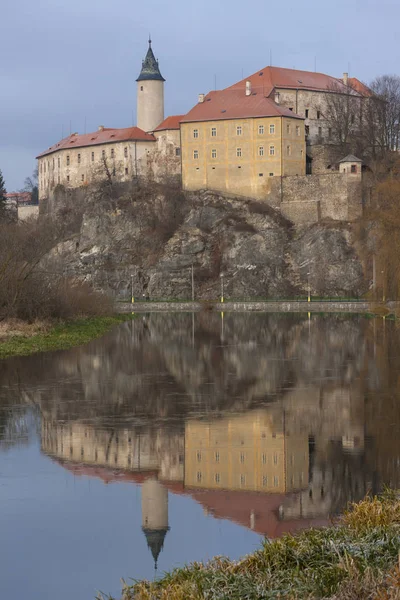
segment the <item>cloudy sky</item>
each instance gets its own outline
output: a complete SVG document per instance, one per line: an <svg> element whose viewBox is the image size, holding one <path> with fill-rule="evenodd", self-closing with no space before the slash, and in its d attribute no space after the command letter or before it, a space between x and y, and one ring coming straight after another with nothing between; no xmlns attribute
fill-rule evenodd
<svg viewBox="0 0 400 600"><path fill-rule="evenodd" d="M93 131L100 124L110 127L129 127L136 118L136 80L146 51L148 34L152 35L154 52L159 59L161 72L166 79L166 114L186 113L197 100L197 94L214 88L215 77L220 89L269 64L271 51L273 65L314 71L315 60L318 71L340 77L345 70L367 83L380 73L400 74L399 47L400 0L224 0L1 0L0 107L0 164L9 192L21 188L25 178L34 168L36 155L72 131Z"/></svg>

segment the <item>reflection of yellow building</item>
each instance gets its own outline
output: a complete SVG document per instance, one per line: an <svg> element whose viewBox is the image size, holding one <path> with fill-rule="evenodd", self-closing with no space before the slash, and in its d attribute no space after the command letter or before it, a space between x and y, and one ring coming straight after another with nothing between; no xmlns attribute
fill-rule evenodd
<svg viewBox="0 0 400 600"><path fill-rule="evenodd" d="M309 459L308 438L306 434L289 435L285 431L284 414L278 426L273 421L271 410L261 409L256 411L209 421L187 421L185 431L185 485L189 487L199 487L209 489L223 489L266 492L284 493L304 488L308 483L308 471Z"/></svg>

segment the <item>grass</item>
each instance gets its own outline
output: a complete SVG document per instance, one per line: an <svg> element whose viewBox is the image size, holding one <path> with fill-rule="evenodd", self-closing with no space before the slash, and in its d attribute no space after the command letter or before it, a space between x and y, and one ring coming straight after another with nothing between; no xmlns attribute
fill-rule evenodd
<svg viewBox="0 0 400 600"><path fill-rule="evenodd" d="M0 359L16 356L21 356L30 355L39 352L62 350L85 344L94 339L100 337L104 334L113 326L117 324L130 319L131 315L115 315L113 316L108 316L85 318L78 319L70 322L57 324L48 331L34 335L29 337L18 335L7 338L3 341L0 341Z"/></svg>
<svg viewBox="0 0 400 600"><path fill-rule="evenodd" d="M397 494L386 492L382 497L366 498L361 502L352 506L336 526L317 530L309 530L295 536L287 535L271 542L265 541L260 549L236 563L225 558L216 558L207 564L195 563L175 570L155 582L136 582L130 586L124 585L123 600L245 600L308 599L354 600L358 599L393 600L400 598L400 572L399 563L400 541L400 499Z"/></svg>

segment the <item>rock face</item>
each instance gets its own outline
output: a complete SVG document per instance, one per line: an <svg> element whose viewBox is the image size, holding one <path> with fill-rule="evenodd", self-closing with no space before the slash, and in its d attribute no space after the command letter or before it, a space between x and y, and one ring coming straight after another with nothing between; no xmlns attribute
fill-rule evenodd
<svg viewBox="0 0 400 600"><path fill-rule="evenodd" d="M49 261L63 266L68 274L82 278L118 298L129 298L132 286L134 296L155 299L192 299L192 264L196 299L217 299L223 286L226 299L289 298L306 295L309 286L313 295L326 296L359 296L366 290L361 263L352 244L352 234L347 224L337 222L323 223L295 229L291 222L267 205L253 200L226 198L208 191L174 195L151 191L140 195L120 195L116 201L98 203L89 196L85 200L81 224L72 237L55 248Z"/></svg>

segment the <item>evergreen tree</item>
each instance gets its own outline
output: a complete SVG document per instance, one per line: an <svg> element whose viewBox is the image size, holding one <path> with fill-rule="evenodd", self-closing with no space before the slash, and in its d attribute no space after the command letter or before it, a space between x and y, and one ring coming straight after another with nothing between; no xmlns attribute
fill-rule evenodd
<svg viewBox="0 0 400 600"><path fill-rule="evenodd" d="M4 217L6 213L6 195L5 197L6 191L5 182L1 170L0 171L0 219Z"/></svg>

